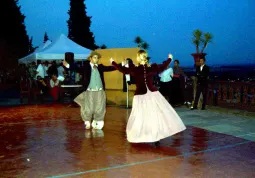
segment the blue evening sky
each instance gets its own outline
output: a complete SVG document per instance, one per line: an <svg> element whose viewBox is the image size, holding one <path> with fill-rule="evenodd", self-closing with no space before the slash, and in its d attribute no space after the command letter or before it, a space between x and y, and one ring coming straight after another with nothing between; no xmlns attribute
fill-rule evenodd
<svg viewBox="0 0 255 178"><path fill-rule="evenodd" d="M190 54L195 52L195 47L191 42L193 30L200 29L205 32L209 32L213 34L213 43L209 44L205 52L208 53L207 59L207 63L211 65L224 64L246 64L255 63L255 0L135 0L85 0L88 15L92 17L91 31L94 33L97 45L105 44L109 48L116 48L137 47L133 41L136 36L140 36L150 45L149 54L154 62L161 62L167 57L168 53L172 53L175 59L179 59L182 66L188 66L194 64L192 56ZM69 17L67 13L69 6L69 0L19 0L22 11L26 17L25 22L29 36L33 36L33 41L35 46L40 45L43 41L44 32L48 33L49 38L53 40L63 33L67 35L67 21Z"/></svg>

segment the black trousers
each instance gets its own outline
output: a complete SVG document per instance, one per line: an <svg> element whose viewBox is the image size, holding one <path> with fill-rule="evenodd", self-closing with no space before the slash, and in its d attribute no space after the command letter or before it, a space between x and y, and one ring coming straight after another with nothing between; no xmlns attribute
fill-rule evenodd
<svg viewBox="0 0 255 178"><path fill-rule="evenodd" d="M159 91L163 96L168 97L169 102L172 106L173 103L172 98L172 81L168 82L160 82L160 86Z"/></svg>
<svg viewBox="0 0 255 178"><path fill-rule="evenodd" d="M198 83L197 86L196 90L196 94L194 104L194 108L197 108L198 103L200 96L201 92L203 96L203 98L202 108L205 108L207 99L208 88L208 84L206 83Z"/></svg>
<svg viewBox="0 0 255 178"><path fill-rule="evenodd" d="M183 104L184 102L183 93L183 89L182 87L184 86L181 86L181 82L180 78L173 77L172 84L172 93L173 93L172 97L172 101L174 105Z"/></svg>

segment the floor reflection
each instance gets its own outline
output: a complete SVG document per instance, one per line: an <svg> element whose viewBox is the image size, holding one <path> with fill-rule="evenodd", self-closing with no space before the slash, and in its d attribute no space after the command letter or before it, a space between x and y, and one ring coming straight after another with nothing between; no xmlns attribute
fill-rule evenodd
<svg viewBox="0 0 255 178"><path fill-rule="evenodd" d="M161 140L160 146L156 148L153 143L148 143L132 144L127 142L125 129L130 110L122 108L108 107L105 119L105 126L103 130L85 130L83 122L80 117L80 112L79 108L72 108L61 105L42 106L32 106L0 109L0 144L0 168L1 176L6 177L43 177L68 174L73 175L80 173L77 177L107 177L111 178L118 177L158 177L162 178L177 177L215 177L215 172L222 176L238 177L254 177L252 164L254 164L255 156L253 150L255 147L254 143L243 144L232 148L220 149L216 152L204 152L208 149L231 145L244 142L245 140L227 135L217 133L189 126L185 131L168 138ZM227 164L228 169L225 168Z"/></svg>
<svg viewBox="0 0 255 178"><path fill-rule="evenodd" d="M23 124L18 124L14 125L0 125L0 155L0 159L1 163L0 166L0 170L1 174L8 175L18 175L28 168L28 164L27 162L29 161L25 155L26 151L29 149L26 145L25 143L27 139L27 126Z"/></svg>
<svg viewBox="0 0 255 178"><path fill-rule="evenodd" d="M194 165L199 165L201 168L206 161L206 153L199 151L207 150L208 148L208 142L210 138L208 138L208 131L203 129L192 128L192 142L190 146L190 151L188 152L195 153L197 154L193 154L191 155L186 159L188 159L188 163ZM197 153L195 152L199 152Z"/></svg>

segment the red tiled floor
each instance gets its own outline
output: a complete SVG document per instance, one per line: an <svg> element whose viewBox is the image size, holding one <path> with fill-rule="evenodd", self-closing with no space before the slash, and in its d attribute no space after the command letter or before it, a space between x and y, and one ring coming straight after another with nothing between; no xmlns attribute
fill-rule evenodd
<svg viewBox="0 0 255 178"><path fill-rule="evenodd" d="M250 178L255 177L254 169L255 161L255 143L245 140L227 135L216 133L193 127L188 126L187 130L172 137L162 140L160 147L156 148L151 144L131 144L126 141L125 128L127 119L130 111L122 108L111 107L107 108L107 112L105 120L105 127L103 132L85 131L83 124L80 118L79 108L72 108L61 105L44 105L39 106L26 106L0 109L0 167L1 177L43 177L52 176L67 177L71 176L78 177L138 178L143 177L154 178L168 178L231 177L241 177Z"/></svg>

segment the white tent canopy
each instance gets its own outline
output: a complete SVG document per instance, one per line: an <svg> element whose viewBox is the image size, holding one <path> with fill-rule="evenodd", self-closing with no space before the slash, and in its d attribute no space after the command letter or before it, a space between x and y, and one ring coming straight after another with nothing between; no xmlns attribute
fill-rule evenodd
<svg viewBox="0 0 255 178"><path fill-rule="evenodd" d="M66 52L70 52L74 53L74 59L77 60L82 60L86 59L89 55L91 51L91 50L85 48L79 45L68 38L63 34L61 34L56 40L43 48L37 50L33 53L19 60L20 63L29 63L38 60L49 61L58 60L62 60L65 58L65 54Z"/></svg>
<svg viewBox="0 0 255 178"><path fill-rule="evenodd" d="M42 50L48 46L52 43L50 40L48 40L40 46L34 51L37 52Z"/></svg>
<svg viewBox="0 0 255 178"><path fill-rule="evenodd" d="M19 63L27 63L25 64L30 63L36 61L35 57L37 52L39 52L51 44L51 41L47 40L49 41L47 41L38 47L35 51L35 52L32 53L27 56L23 57L24 58L19 59Z"/></svg>

